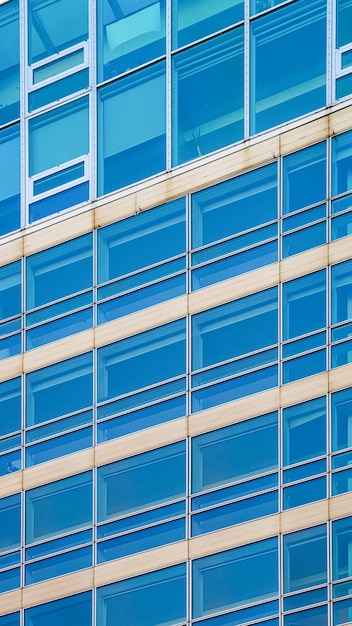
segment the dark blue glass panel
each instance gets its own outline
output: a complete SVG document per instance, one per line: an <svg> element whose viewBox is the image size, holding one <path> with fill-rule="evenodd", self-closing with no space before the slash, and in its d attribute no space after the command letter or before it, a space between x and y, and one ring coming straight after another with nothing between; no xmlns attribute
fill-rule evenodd
<svg viewBox="0 0 352 626"><path fill-rule="evenodd" d="M15 332L21 330L22 324L21 316L11 321L0 324L0 336L3 337L10 334Z"/></svg>
<svg viewBox="0 0 352 626"><path fill-rule="evenodd" d="M186 275L183 274L178 276L165 280L144 288L108 301L102 304L98 305L98 324L101 324L162 302L166 300L171 299L186 293Z"/></svg>
<svg viewBox="0 0 352 626"><path fill-rule="evenodd" d="M284 384L292 382L299 379L317 374L326 370L326 349L320 350L307 355L303 356L287 361L283 365L283 382Z"/></svg>
<svg viewBox="0 0 352 626"><path fill-rule="evenodd" d="M7 592L20 587L20 568L16 568L9 570L0 573L0 593Z"/></svg>
<svg viewBox="0 0 352 626"><path fill-rule="evenodd" d="M82 569L92 566L92 547L85 547L78 550L71 551L57 556L35 562L30 564L25 567L25 584L27 585L40 582L55 577L60 576Z"/></svg>
<svg viewBox="0 0 352 626"><path fill-rule="evenodd" d="M305 0L299 1L285 6L252 21L251 30L251 90L252 94L250 128L251 134L260 132L324 106L326 101L326 0L313 0L308 5ZM305 62L309 57L309 63Z"/></svg>
<svg viewBox="0 0 352 626"><path fill-rule="evenodd" d="M97 589L97 623L101 626L115 626L117 614L121 623L130 626L170 626L184 623L186 619L186 566L181 564L102 587Z"/></svg>
<svg viewBox="0 0 352 626"><path fill-rule="evenodd" d="M323 525L285 535L283 540L284 584L284 593L288 593L309 587L313 587L327 582L327 525ZM295 596L291 599L295 602Z"/></svg>
<svg viewBox="0 0 352 626"><path fill-rule="evenodd" d="M162 61L118 80L103 87L99 90L98 113L98 192L100 196L163 171L166 167L166 93L165 62Z"/></svg>
<svg viewBox="0 0 352 626"><path fill-rule="evenodd" d="M21 428L21 378L17 377L9 381L4 382L0 384L0 436L7 435L12 432L17 431Z"/></svg>
<svg viewBox="0 0 352 626"><path fill-rule="evenodd" d="M38 195L49 191L55 188L73 181L84 176L84 162L82 162L69 167L39 179L33 183L33 189L34 195Z"/></svg>
<svg viewBox="0 0 352 626"><path fill-rule="evenodd" d="M19 13L19 4L18 0L12 0L12 3L7 3L0 7L0 56L1 60L0 79L0 100L1 104L0 113L0 126L20 117L20 36ZM2 180L6 187L6 176ZM2 175L4 170L1 166Z"/></svg>
<svg viewBox="0 0 352 626"><path fill-rule="evenodd" d="M21 304L22 300L21 293L22 278L21 271L21 261L16 261L0 268L0 320L4 320L10 317L17 315L21 313Z"/></svg>
<svg viewBox="0 0 352 626"><path fill-rule="evenodd" d="M349 131L332 137L332 195L337 195L348 191L352 189L351 173L352 169L352 131Z"/></svg>
<svg viewBox="0 0 352 626"><path fill-rule="evenodd" d="M278 246L277 241L274 241L229 257L199 268L192 271L192 289L195 290L238 275L244 273L254 270L277 261L278 259Z"/></svg>
<svg viewBox="0 0 352 626"><path fill-rule="evenodd" d="M342 597L349 595L352 595L352 581L350 580L346 582L333 585L333 598L337 598Z"/></svg>
<svg viewBox="0 0 352 626"><path fill-rule="evenodd" d="M335 603L334 602L333 609L334 626L338 626L352 621L352 598L349 598Z"/></svg>
<svg viewBox="0 0 352 626"><path fill-rule="evenodd" d="M47 105L52 102L56 102L62 98L89 87L89 69L87 68L73 74L62 79L40 88L28 94L28 109L31 111Z"/></svg>
<svg viewBox="0 0 352 626"><path fill-rule="evenodd" d="M89 182L85 182L70 188L33 203L29 205L29 222L31 223L49 216L89 200Z"/></svg>
<svg viewBox="0 0 352 626"><path fill-rule="evenodd" d="M173 57L173 100L174 108L173 121L172 164L177 165L199 157L242 139L244 130L244 28L240 27L180 52Z"/></svg>
<svg viewBox="0 0 352 626"><path fill-rule="evenodd" d="M259 352L247 357L241 358L225 364L205 370L197 374L192 375L191 380L192 389L193 388L218 380L239 374L252 369L257 369L261 366L276 362L278 358L278 351L276 347L272 349Z"/></svg>
<svg viewBox="0 0 352 626"><path fill-rule="evenodd" d="M324 605L312 609L301 611L288 615L284 616L284 626L311 626L314 622L320 626L328 626L329 622L328 605Z"/></svg>
<svg viewBox="0 0 352 626"><path fill-rule="evenodd" d="M97 547L97 562L101 563L120 558L142 551L152 549L170 543L185 539L185 519L180 519L174 521L152 527L105 541L99 543Z"/></svg>
<svg viewBox="0 0 352 626"><path fill-rule="evenodd" d="M0 341L0 359L5 359L20 353L22 349L22 343L21 334L16 334L18 335L13 335Z"/></svg>
<svg viewBox="0 0 352 626"><path fill-rule="evenodd" d="M97 425L97 443L101 443L130 433L181 417L186 415L186 396L182 395L164 402L152 405L111 419L103 422ZM103 418L111 405L106 405L99 408L97 418L98 420Z"/></svg>
<svg viewBox="0 0 352 626"><path fill-rule="evenodd" d="M20 551L16 551L9 554L5 554L4 556L0 557L0 569L2 570L21 563L21 553Z"/></svg>
<svg viewBox="0 0 352 626"><path fill-rule="evenodd" d="M4 552L20 546L21 538L21 497L19 493L14 495L0 499L0 526L2 530L0 536L0 552Z"/></svg>
<svg viewBox="0 0 352 626"><path fill-rule="evenodd" d="M286 340L323 328L326 324L326 270L322 270L283 284L283 339Z"/></svg>
<svg viewBox="0 0 352 626"><path fill-rule="evenodd" d="M331 352L331 366L332 368L341 366L350 363L352 360L352 340L345 342L332 347Z"/></svg>
<svg viewBox="0 0 352 626"><path fill-rule="evenodd" d="M20 612L16 612L6 616L0 617L0 626L20 626Z"/></svg>
<svg viewBox="0 0 352 626"><path fill-rule="evenodd" d="M352 447L352 441L350 433L350 417L352 414L352 388L350 388L345 390L333 393L331 397L332 429L332 450L334 451L341 450Z"/></svg>
<svg viewBox="0 0 352 626"><path fill-rule="evenodd" d="M215 508L204 512L192 515L192 536L196 536L205 533L212 532L219 529L267 516L278 512L278 491L273 491L258 496Z"/></svg>
<svg viewBox="0 0 352 626"><path fill-rule="evenodd" d="M192 412L200 411L222 403L231 401L272 388L278 385L278 375L277 366L272 366L236 378L225 382L212 385L192 393Z"/></svg>
<svg viewBox="0 0 352 626"><path fill-rule="evenodd" d="M26 349L30 350L50 342L58 340L76 333L81 332L90 328L93 326L93 308L88 308L78 312L39 326L27 331L26 334Z"/></svg>
<svg viewBox="0 0 352 626"><path fill-rule="evenodd" d="M287 156L283 160L283 214L285 215L321 201L326 198L326 142L323 142L304 149ZM296 220L303 220L305 216L312 215L311 221L325 215L316 215L317 210L320 211L321 207L308 212L295 216L295 225L291 225L292 228L301 225Z"/></svg>
<svg viewBox="0 0 352 626"><path fill-rule="evenodd" d="M44 462L91 447L93 444L93 433L92 426L88 428L82 429L49 440L41 443L36 444L26 448L26 465L27 467Z"/></svg>
<svg viewBox="0 0 352 626"><path fill-rule="evenodd" d="M285 236L283 239L283 257L285 258L290 256L318 246L326 243L327 236L326 229L326 222L320 223Z"/></svg>
<svg viewBox="0 0 352 626"><path fill-rule="evenodd" d="M300 483L296 485L284 488L284 510L288 509L320 500L326 498L326 477L322 477L315 479Z"/></svg>
<svg viewBox="0 0 352 626"><path fill-rule="evenodd" d="M332 474L332 495L338 495L344 493L350 492L352 489L352 468L347 470Z"/></svg>
<svg viewBox="0 0 352 626"><path fill-rule="evenodd" d="M17 471L21 469L21 450L17 450L12 452L5 455L0 456L0 476L4 476Z"/></svg>
<svg viewBox="0 0 352 626"><path fill-rule="evenodd" d="M25 626L45 626L49 624L52 626L75 626L78 624L81 626L92 626L92 597L91 590L83 593L47 603L25 610L24 617L24 622Z"/></svg>
<svg viewBox="0 0 352 626"><path fill-rule="evenodd" d="M200 0L193 0L191 6L187 0L173 0L172 5L172 45L173 49L183 46L211 34L221 30L243 19L244 15L244 4L243 0L228 0L217 5L211 4L205 4Z"/></svg>
<svg viewBox="0 0 352 626"><path fill-rule="evenodd" d="M19 125L17 124L0 131L0 167L1 175L0 198L0 236L14 230L20 228L20 144ZM1 123L1 118L7 111L10 107L3 104L3 99L0 111L0 125ZM7 7L0 7L0 37L1 45L5 44L1 39L4 29L1 25L1 11ZM13 47L11 43L6 51L6 55L11 55ZM12 4L14 7L18 4L15 0ZM10 27L12 25L7 25L6 28Z"/></svg>
<svg viewBox="0 0 352 626"><path fill-rule="evenodd" d="M20 446L21 444L21 434L20 434L9 437L4 438L6 439L1 439L0 442L0 453L5 452L12 449Z"/></svg>
<svg viewBox="0 0 352 626"><path fill-rule="evenodd" d="M315 590L301 593L297 594L284 598L284 611L294 610L300 608L304 606L308 606L312 604L316 604L322 602L327 601L327 588L323 587ZM326 550L326 545L322 548ZM303 565L303 558L302 563Z"/></svg>
<svg viewBox="0 0 352 626"><path fill-rule="evenodd" d="M334 240L352 234L352 211L351 211L334 218L331 221L331 239Z"/></svg>

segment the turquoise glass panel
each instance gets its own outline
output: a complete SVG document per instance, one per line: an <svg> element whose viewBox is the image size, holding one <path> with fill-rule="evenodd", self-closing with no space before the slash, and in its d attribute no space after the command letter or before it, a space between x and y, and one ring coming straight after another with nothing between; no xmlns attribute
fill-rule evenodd
<svg viewBox="0 0 352 626"><path fill-rule="evenodd" d="M21 286L22 282L21 267L21 261L16 261L0 268L0 321L12 317L21 313Z"/></svg>
<svg viewBox="0 0 352 626"><path fill-rule="evenodd" d="M49 216L89 200L89 182L85 182L65 190L33 203L29 205L29 222L31 223Z"/></svg>
<svg viewBox="0 0 352 626"><path fill-rule="evenodd" d="M348 191L352 189L352 131L349 131L342 134L332 137L332 195L337 195Z"/></svg>
<svg viewBox="0 0 352 626"><path fill-rule="evenodd" d="M102 587L97 589L97 625L102 626L117 626L117 624L132 626L170 626L182 624L186 621L186 564L181 564Z"/></svg>
<svg viewBox="0 0 352 626"><path fill-rule="evenodd" d="M221 30L244 19L244 4L243 0L222 0L216 3L209 0L193 0L191 4L186 0L172 0L172 45L173 49L177 48L198 40L206 36Z"/></svg>
<svg viewBox="0 0 352 626"><path fill-rule="evenodd" d="M345 69L351 66L352 64L352 51L351 49L341 54L341 68L344 69ZM351 19L352 17L352 11L351 13ZM352 40L352 36L351 34L351 38Z"/></svg>
<svg viewBox="0 0 352 626"><path fill-rule="evenodd" d="M320 525L312 528L284 535L283 542L283 561L284 583L284 593L288 593L309 587L313 587L327 582L327 529L326 525Z"/></svg>
<svg viewBox="0 0 352 626"><path fill-rule="evenodd" d="M352 36L350 26L352 22L352 6L350 0L336 0L336 33L337 47L339 48L351 42L352 40Z"/></svg>
<svg viewBox="0 0 352 626"><path fill-rule="evenodd" d="M59 74L70 70L79 65L84 63L84 50L82 48L59 58L60 59L55 60L40 66L33 70L33 83L34 85L45 80L53 78Z"/></svg>
<svg viewBox="0 0 352 626"><path fill-rule="evenodd" d="M38 89L28 94L28 108L30 112L54 102L55 102L76 92L89 88L89 69L87 68L69 76Z"/></svg>
<svg viewBox="0 0 352 626"><path fill-rule="evenodd" d="M26 491L26 544L51 538L61 534L77 530L92 523L92 472L89 471Z"/></svg>
<svg viewBox="0 0 352 626"><path fill-rule="evenodd" d="M1 104L0 113L0 126L18 118L20 114L20 38L19 11L19 4L18 0L13 0L0 7L0 100Z"/></svg>
<svg viewBox="0 0 352 626"><path fill-rule="evenodd" d="M165 62L162 61L118 80L101 88L98 93L98 195L103 195L163 171L166 167L166 89Z"/></svg>
<svg viewBox="0 0 352 626"><path fill-rule="evenodd" d="M83 593L40 605L25 610L24 617L24 626L44 626L44 624L49 624L52 626L75 626L78 624L81 626L92 626L92 597L91 590Z"/></svg>
<svg viewBox="0 0 352 626"><path fill-rule="evenodd" d="M0 540L0 553L5 552L20 547L21 539L21 494L16 494L0 499L0 525L1 529Z"/></svg>
<svg viewBox="0 0 352 626"><path fill-rule="evenodd" d="M347 517L333 522L332 523L332 576L333 580L338 580L351 577L352 575L352 560L351 556L352 552L352 517Z"/></svg>
<svg viewBox="0 0 352 626"><path fill-rule="evenodd" d="M326 142L322 142L313 146L304 149L287 156L283 160L283 215L288 214L326 199Z"/></svg>
<svg viewBox="0 0 352 626"><path fill-rule="evenodd" d="M0 168L1 174L0 197L0 236L20 227L20 144L19 125L17 124L0 131ZM0 29L0 51L2 46L1 37L1 26ZM0 120L4 109L0 107ZM0 74L0 86L1 84L1 72ZM0 16L2 7L0 5ZM0 98L1 96L1 86L0 88Z"/></svg>
<svg viewBox="0 0 352 626"><path fill-rule="evenodd" d="M92 405L93 399L93 372L92 353L87 353L41 369L28 374L26 380L26 426L32 426L74 412Z"/></svg>
<svg viewBox="0 0 352 626"><path fill-rule="evenodd" d="M68 168L61 170L58 172L42 178L34 182L33 188L34 192L34 195L36 195L47 192L54 188L59 186L64 185L75 180L80 177L84 176L84 163L79 163Z"/></svg>
<svg viewBox="0 0 352 626"><path fill-rule="evenodd" d="M128 514L177 499L185 496L186 488L186 460L185 443L182 442L168 446L98 468L97 483L98 513L97 518L98 522L119 516Z"/></svg>
<svg viewBox="0 0 352 626"><path fill-rule="evenodd" d="M251 88L250 133L255 134L308 113L324 106L326 102L326 0L298 0L252 21L251 26L251 69L250 84Z"/></svg>
<svg viewBox="0 0 352 626"><path fill-rule="evenodd" d="M278 593L278 543L276 538L269 539L209 556L194 560L192 564L192 576L193 618L201 617L228 609L275 597ZM265 572L265 576L258 577L258 571ZM254 579L256 584L252 585Z"/></svg>
<svg viewBox="0 0 352 626"><path fill-rule="evenodd" d="M0 437L4 436L21 429L21 378L18 377L0 384Z"/></svg>
<svg viewBox="0 0 352 626"><path fill-rule="evenodd" d="M241 27L179 53L173 57L173 117L172 121L173 133L173 147L172 164L176 165L189 161L241 140L244 133L244 66L244 28Z"/></svg>
<svg viewBox="0 0 352 626"><path fill-rule="evenodd" d="M186 351L185 320L180 320L120 341L103 348L98 349L98 402L133 392L139 389L160 383L170 378L185 374L186 368ZM159 367L162 362L164 367Z"/></svg>
<svg viewBox="0 0 352 626"><path fill-rule="evenodd" d="M283 410L283 461L284 465L288 465L300 463L309 459L320 456L326 453L326 398L323 397L287 408Z"/></svg>
<svg viewBox="0 0 352 626"><path fill-rule="evenodd" d="M332 427L332 450L335 451L342 450L346 448L352 448L352 388L350 388L345 390L333 393L331 397Z"/></svg>
<svg viewBox="0 0 352 626"><path fill-rule="evenodd" d="M27 283L26 296L26 304L28 310L63 298L92 286L93 278L93 266L92 235L91 233L45 250L34 255L27 257L26 262Z"/></svg>
<svg viewBox="0 0 352 626"><path fill-rule="evenodd" d="M333 324L348 320L352 318L352 260L344 262L331 267L331 289L332 293L331 302L331 321Z"/></svg>
<svg viewBox="0 0 352 626"><path fill-rule="evenodd" d="M32 118L29 123L29 176L35 175L89 153L89 101L87 96Z"/></svg>
<svg viewBox="0 0 352 626"><path fill-rule="evenodd" d="M117 0L113 4L108 0L98 0L97 6L98 24L98 82L105 81L161 56L166 54L165 28L166 16L166 0L139 0L135 1Z"/></svg>
<svg viewBox="0 0 352 626"><path fill-rule="evenodd" d="M326 270L322 270L283 284L283 339L286 340L323 328L326 324Z"/></svg>
<svg viewBox="0 0 352 626"><path fill-rule="evenodd" d="M28 0L28 52L29 64L35 63L46 57L50 57L73 45L88 39L88 0L77 0L73 3L69 0L57 0L53 3L39 2L36 0Z"/></svg>

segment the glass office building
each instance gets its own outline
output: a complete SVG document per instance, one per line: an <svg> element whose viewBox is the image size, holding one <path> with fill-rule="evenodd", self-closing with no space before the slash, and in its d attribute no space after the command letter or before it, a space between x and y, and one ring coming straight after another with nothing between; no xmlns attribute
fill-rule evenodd
<svg viewBox="0 0 352 626"><path fill-rule="evenodd" d="M352 0L0 0L0 626L344 626L352 621Z"/></svg>

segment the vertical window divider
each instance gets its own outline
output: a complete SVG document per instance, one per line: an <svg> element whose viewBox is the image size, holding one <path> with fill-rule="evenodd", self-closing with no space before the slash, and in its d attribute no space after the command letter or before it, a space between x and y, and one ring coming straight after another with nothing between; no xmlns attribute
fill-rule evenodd
<svg viewBox="0 0 352 626"><path fill-rule="evenodd" d="M326 37L327 41L326 52L327 57L326 60L326 103L328 107L335 99L335 94L336 56L334 52L336 47L336 0L331 0L327 2L327 22Z"/></svg>
<svg viewBox="0 0 352 626"><path fill-rule="evenodd" d="M172 166L172 150L171 146L172 136L172 87L171 83L172 67L171 53L172 45L171 9L171 0L166 0L166 171L170 171Z"/></svg>
<svg viewBox="0 0 352 626"><path fill-rule="evenodd" d="M244 17L245 21L244 28L244 139L248 138L250 134L250 86L250 0L244 0Z"/></svg>
<svg viewBox="0 0 352 626"><path fill-rule="evenodd" d="M27 226L29 222L28 217L27 203L28 193L28 163L29 159L28 150L28 136L27 105L28 67L28 1L19 0L20 28L20 142L21 146L20 151L20 176L22 193L21 194L21 227Z"/></svg>
<svg viewBox="0 0 352 626"><path fill-rule="evenodd" d="M97 27L96 29L97 19L96 2L88 2L89 15L88 20L89 29L88 36L88 54L90 77L90 119L89 128L90 134L89 143L90 147L89 180L90 187L89 192L90 199L93 200L97 198L97 169L96 165L97 161L97 47L96 43L97 35Z"/></svg>

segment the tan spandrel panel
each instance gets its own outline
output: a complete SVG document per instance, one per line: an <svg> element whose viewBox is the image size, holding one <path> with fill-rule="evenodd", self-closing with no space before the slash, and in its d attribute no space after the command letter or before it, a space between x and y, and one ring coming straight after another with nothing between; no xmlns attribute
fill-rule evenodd
<svg viewBox="0 0 352 626"><path fill-rule="evenodd" d="M332 392L351 387L352 383L352 364L348 364L343 366L333 369L328 372L329 380L329 391Z"/></svg>
<svg viewBox="0 0 352 626"><path fill-rule="evenodd" d="M316 271L326 266L328 262L328 245L323 245L303 253L291 257L281 261L280 264L280 281L285 282L290 280Z"/></svg>
<svg viewBox="0 0 352 626"><path fill-rule="evenodd" d="M328 116L326 115L320 118L296 127L280 135L280 155L286 155L325 139L328 135L329 129L329 125Z"/></svg>
<svg viewBox="0 0 352 626"><path fill-rule="evenodd" d="M138 212L136 199L137 201L136 193L130 193L130 194L112 201L108 200L106 203L96 207L94 213L94 217L95 227L98 228L107 225L134 215Z"/></svg>
<svg viewBox="0 0 352 626"><path fill-rule="evenodd" d="M350 105L338 111L331 113L329 117L329 135L335 135L351 129L352 110L352 106Z"/></svg>
<svg viewBox="0 0 352 626"><path fill-rule="evenodd" d="M328 264L333 265L339 263L352 258L352 236L350 235L330 243L329 246Z"/></svg>
<svg viewBox="0 0 352 626"><path fill-rule="evenodd" d="M0 615L7 615L21 609L22 594L21 589L17 589L6 593L2 593L0 596Z"/></svg>
<svg viewBox="0 0 352 626"><path fill-rule="evenodd" d="M250 396L203 411L193 414L189 416L189 435L192 436L200 434L229 425L279 409L279 389L276 388Z"/></svg>
<svg viewBox="0 0 352 626"><path fill-rule="evenodd" d="M93 210L87 208L87 211L76 216L71 217L31 233L24 237L23 250L25 256L38 252L58 244L65 242L92 231L94 224Z"/></svg>
<svg viewBox="0 0 352 626"><path fill-rule="evenodd" d="M187 540L179 542L120 559L116 561L100 565L95 568L94 575L94 586L98 587L121 580L178 564L186 562L188 557L188 549Z"/></svg>
<svg viewBox="0 0 352 626"><path fill-rule="evenodd" d="M94 467L94 448L85 450L61 457L52 461L44 463L34 467L28 468L23 471L23 488L28 489L52 482L84 472Z"/></svg>
<svg viewBox="0 0 352 626"><path fill-rule="evenodd" d="M280 387L280 407L286 407L315 398L328 392L328 372L324 372L319 374L290 383L287 384Z"/></svg>
<svg viewBox="0 0 352 626"><path fill-rule="evenodd" d="M45 603L54 600L88 590L93 587L93 568L83 570L40 583L35 584L24 587L22 593L22 604L23 608L27 608Z"/></svg>
<svg viewBox="0 0 352 626"><path fill-rule="evenodd" d="M84 353L90 351L94 348L94 329L78 333L27 352L23 356L23 368L24 372L30 372Z"/></svg>
<svg viewBox="0 0 352 626"><path fill-rule="evenodd" d="M19 259L23 256L23 236L19 236L14 240L0 245L0 267L8 264Z"/></svg>
<svg viewBox="0 0 352 626"><path fill-rule="evenodd" d="M279 264L275 263L251 272L213 285L209 287L194 292L189 295L189 313L193 314L237 299L242 297L265 289L278 284L279 270Z"/></svg>
<svg viewBox="0 0 352 626"><path fill-rule="evenodd" d="M325 522L329 519L329 507L328 500L324 500L317 502L285 511L280 514L280 531L283 533L287 533L306 528Z"/></svg>
<svg viewBox="0 0 352 626"><path fill-rule="evenodd" d="M181 441L187 437L187 418L180 418L175 420L122 437L100 445L95 448L95 465L99 466L147 451L159 448L176 442Z"/></svg>
<svg viewBox="0 0 352 626"><path fill-rule="evenodd" d="M349 516L352 516L352 493L347 493L342 495L341 495L330 498L329 503L329 519L334 520Z"/></svg>
<svg viewBox="0 0 352 626"><path fill-rule="evenodd" d="M95 344L97 348L122 339L162 325L181 318L187 316L187 296L185 295L173 299L137 312L108 323L98 326L95 330Z"/></svg>
<svg viewBox="0 0 352 626"><path fill-rule="evenodd" d="M0 498L20 492L22 488L23 471L19 471L10 474L6 474L5 476L0 477Z"/></svg>
<svg viewBox="0 0 352 626"><path fill-rule="evenodd" d="M0 382L6 381L11 379L22 374L23 370L23 358L22 354L20 354L0 361Z"/></svg>
<svg viewBox="0 0 352 626"><path fill-rule="evenodd" d="M193 559L212 554L267 538L278 534L280 523L278 514L233 527L200 536L189 540L189 557Z"/></svg>

